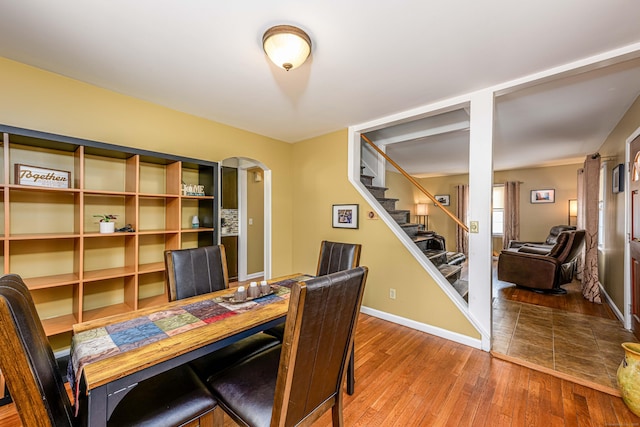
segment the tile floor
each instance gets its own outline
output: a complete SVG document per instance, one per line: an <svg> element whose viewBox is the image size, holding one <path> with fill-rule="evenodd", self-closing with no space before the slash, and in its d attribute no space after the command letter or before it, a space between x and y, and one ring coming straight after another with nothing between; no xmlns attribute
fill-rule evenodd
<svg viewBox="0 0 640 427"><path fill-rule="evenodd" d="M631 332L624 329L620 321L531 304L498 298L494 298L493 307L493 351L513 357L608 387L616 388L616 371L624 355L620 343L630 341L637 341Z"/></svg>

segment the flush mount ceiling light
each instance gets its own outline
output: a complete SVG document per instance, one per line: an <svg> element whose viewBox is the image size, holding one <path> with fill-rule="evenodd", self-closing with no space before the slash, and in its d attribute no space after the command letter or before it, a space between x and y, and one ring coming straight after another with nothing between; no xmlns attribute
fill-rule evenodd
<svg viewBox="0 0 640 427"><path fill-rule="evenodd" d="M296 68L304 63L311 51L311 39L304 31L296 27L288 25L279 25L271 28L266 31L263 37L263 47L266 54L273 63L287 71Z"/></svg>

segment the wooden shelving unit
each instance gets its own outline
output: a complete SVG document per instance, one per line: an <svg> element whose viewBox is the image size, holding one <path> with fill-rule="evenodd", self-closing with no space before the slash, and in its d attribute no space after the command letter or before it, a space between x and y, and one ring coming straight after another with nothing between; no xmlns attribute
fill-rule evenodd
<svg viewBox="0 0 640 427"><path fill-rule="evenodd" d="M0 125L2 149L0 196L0 258L4 273L19 273L31 291L48 337L70 332L75 323L167 302L163 254L165 250L217 244L218 209L216 205L218 176L218 163L183 158L108 144ZM70 172L70 188L49 188L18 184L14 173L16 163ZM130 224L134 231L100 235L98 220L94 215L117 214L116 229ZM205 196L182 195L182 183L205 185ZM192 228L191 220L196 214L200 221L200 228Z"/></svg>

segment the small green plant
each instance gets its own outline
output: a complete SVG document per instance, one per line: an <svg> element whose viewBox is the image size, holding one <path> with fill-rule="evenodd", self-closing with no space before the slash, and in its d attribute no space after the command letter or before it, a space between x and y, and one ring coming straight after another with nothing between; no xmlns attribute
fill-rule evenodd
<svg viewBox="0 0 640 427"><path fill-rule="evenodd" d="M100 218L99 222L111 222L111 221L116 219L118 217L115 215L109 214L106 214L102 215L93 215L94 217L98 217Z"/></svg>

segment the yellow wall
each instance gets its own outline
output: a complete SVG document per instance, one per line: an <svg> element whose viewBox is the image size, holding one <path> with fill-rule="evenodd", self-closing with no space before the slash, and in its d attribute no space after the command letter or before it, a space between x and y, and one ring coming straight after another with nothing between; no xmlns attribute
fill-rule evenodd
<svg viewBox="0 0 640 427"><path fill-rule="evenodd" d="M3 95L0 105L0 123L8 125L213 161L234 157L247 157L262 162L272 171L273 241L272 245L273 275L278 276L292 271L315 272L320 241L324 239L359 242L363 244L362 264L371 268L364 304L369 307L476 338L480 336L433 280L408 253L382 221L364 219L363 212L370 208L347 180L347 130L340 131L292 145L129 97L8 60L0 58L0 91ZM358 203L360 207L360 230L335 229L331 228L331 205L335 203ZM397 290L397 300L388 299L390 286Z"/></svg>
<svg viewBox="0 0 640 427"><path fill-rule="evenodd" d="M520 240L527 241L544 241L549 233L550 228L556 225L568 225L568 199L577 199L577 171L582 167L582 163L576 164L559 166L522 169L496 172L494 176L494 183L499 184L509 181L520 181ZM542 190L551 189L555 190L555 203L531 204L530 199L531 190ZM502 239L497 237L494 241L494 250L499 252L502 247Z"/></svg>
<svg viewBox="0 0 640 427"><path fill-rule="evenodd" d="M396 203L396 210L411 210L411 222L415 222L415 203L417 203L416 197L414 194L414 186L401 174L397 172L387 171L385 175L385 185L388 189L385 193L385 197L399 199Z"/></svg>
<svg viewBox="0 0 640 427"><path fill-rule="evenodd" d="M568 199L576 199L577 171L582 164L560 166L523 169L495 172L494 177L494 183L499 184L508 181L521 181L520 204L521 213L520 218L522 240L535 241L545 240L552 225L567 224L568 220ZM426 189L434 195L450 195L450 206L445 208L455 215L457 205L456 186L468 184L468 175L450 176L418 179L419 183ZM455 250L455 224L439 209L435 207L433 203L429 203L429 229L433 230L445 237L448 250ZM530 204L530 190L555 189L555 203L549 204ZM502 238L494 238L493 244L494 250L499 252L502 246ZM417 202L427 202L426 196L422 196L416 192L413 196Z"/></svg>
<svg viewBox="0 0 640 427"><path fill-rule="evenodd" d="M256 174L262 178L263 171L259 168L252 168L247 170L247 218L251 220L251 224L247 224L247 274L262 272L264 268L264 180L256 181L255 178Z"/></svg>
<svg viewBox="0 0 640 427"><path fill-rule="evenodd" d="M613 167L621 163L625 163L626 140L640 127L640 96L627 112L605 141L599 151L604 158L612 158L608 161L607 168L608 185L605 193L607 201L605 240L605 251L600 253L599 266L600 282L620 312L624 313L624 281L625 209L624 205L627 192L613 194L611 190L611 176Z"/></svg>
<svg viewBox="0 0 640 427"><path fill-rule="evenodd" d="M480 338L478 333L433 280L420 266L393 234L383 221L376 219L367 219L366 212L372 209L349 182L347 176L347 131L345 130L293 144L293 150L293 189L295 196L293 232L293 266L295 271L311 273L315 272L321 240L329 240L362 244L361 264L370 268L363 304L368 307L453 331L471 337ZM359 230L332 228L332 204L359 204ZM397 300L389 300L389 288L396 288Z"/></svg>
<svg viewBox="0 0 640 427"><path fill-rule="evenodd" d="M218 161L231 157L248 157L260 161L272 170L273 189L272 193L273 219L273 272L275 276L289 273L292 269L292 230L291 225L293 212L291 163L292 159L292 145L283 142L159 106L2 58L0 58L0 91L2 98L0 105L0 124L8 125L137 148L213 161Z"/></svg>

